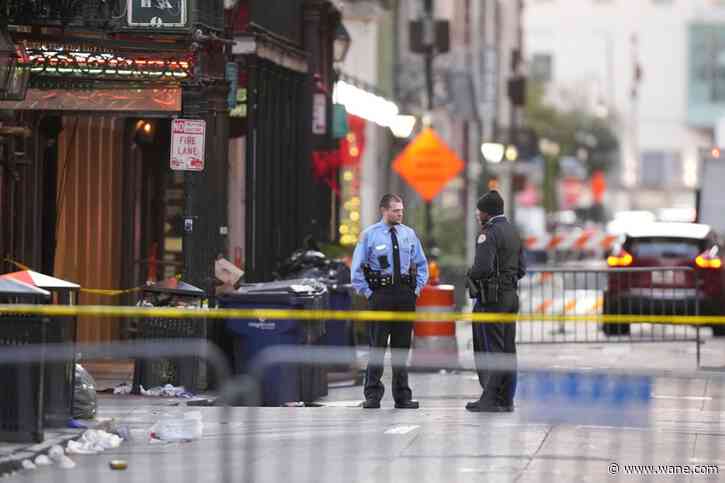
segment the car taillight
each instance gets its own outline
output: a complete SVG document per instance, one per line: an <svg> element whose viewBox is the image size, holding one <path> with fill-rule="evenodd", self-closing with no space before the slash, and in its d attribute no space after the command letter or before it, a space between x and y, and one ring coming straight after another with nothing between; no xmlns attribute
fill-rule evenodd
<svg viewBox="0 0 725 483"><path fill-rule="evenodd" d="M626 267L631 265L633 261L633 256L623 249L616 255L612 255L607 258L607 262L610 267Z"/></svg>
<svg viewBox="0 0 725 483"><path fill-rule="evenodd" d="M697 256L695 260L695 263L697 267L705 269L718 269L722 268L723 263L721 258L719 256L719 246L715 246L710 249Z"/></svg>

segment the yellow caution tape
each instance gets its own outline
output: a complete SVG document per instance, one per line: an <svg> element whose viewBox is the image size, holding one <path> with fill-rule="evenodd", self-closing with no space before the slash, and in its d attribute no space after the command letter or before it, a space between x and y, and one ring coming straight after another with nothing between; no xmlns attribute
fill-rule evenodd
<svg viewBox="0 0 725 483"><path fill-rule="evenodd" d="M134 293L140 291L147 286L138 286L128 289L99 289L81 288L80 291L85 293L104 296L108 296L112 297L130 293ZM177 279L177 280L181 279L182 274L177 274L172 277Z"/></svg>
<svg viewBox="0 0 725 483"><path fill-rule="evenodd" d="M121 289L116 290L112 289L93 289L81 288L80 290L81 292L90 294L113 297L116 296L139 291L143 287L137 287L123 290Z"/></svg>
<svg viewBox="0 0 725 483"><path fill-rule="evenodd" d="M646 315L601 315L593 314L577 315L533 313L527 314L493 313L363 311L259 309L212 309L109 306L24 305L0 305L0 314L12 314L35 315L54 317L120 317L186 319L202 318L207 319L322 320L384 322L449 322L453 321L483 323L546 322L592 322L608 324L637 323L644 323L670 325L725 325L725 316L668 316ZM142 290L144 286L121 290L81 288L81 292L112 297ZM30 268L12 259L4 258L24 271ZM177 274L175 278L180 279L181 275Z"/></svg>
<svg viewBox="0 0 725 483"><path fill-rule="evenodd" d="M82 316L187 319L201 318L208 319L251 319L274 320L294 319L301 320L339 320L398 322L443 322L460 321L481 323L550 322L638 323L692 325L725 325L725 316L667 316L645 315L572 315L491 313L362 311L312 310L259 309L216 309L110 306L25 305L0 305L0 314L18 314L54 317Z"/></svg>

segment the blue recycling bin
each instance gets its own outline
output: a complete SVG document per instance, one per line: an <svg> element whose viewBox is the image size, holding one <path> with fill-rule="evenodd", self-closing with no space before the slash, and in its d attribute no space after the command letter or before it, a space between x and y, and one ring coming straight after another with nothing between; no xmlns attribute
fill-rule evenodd
<svg viewBox="0 0 725 483"><path fill-rule="evenodd" d="M353 345L353 338L352 325L350 320L335 320L329 322L326 326L326 330L323 339L323 344L327 346L346 347ZM352 300L349 285L329 287L329 306L330 310L339 311L349 311L352 307Z"/></svg>
<svg viewBox="0 0 725 483"><path fill-rule="evenodd" d="M353 321L348 320L332 320L327 323L326 330L322 342L325 346L334 347L337 352L338 359L335 364L328 365L330 376L336 380L345 380L349 377L350 373L358 371L355 347L356 345ZM340 311L350 311L352 307L352 289L350 284L342 285L328 285L331 310Z"/></svg>
<svg viewBox="0 0 725 483"><path fill-rule="evenodd" d="M325 321L310 321L293 319L273 320L247 319L228 319L225 324L227 332L233 339L235 374L251 374L260 379L262 394L262 404L266 406L277 406L293 402L311 402L327 394L326 373L323 364L304 364L296 363L268 365L257 372L257 357L266 349L276 346L320 345L325 331ZM219 298L219 307L224 308L249 309L303 309L320 310L329 307L328 293L325 285L313 280L285 280L287 281L244 285L236 292Z"/></svg>

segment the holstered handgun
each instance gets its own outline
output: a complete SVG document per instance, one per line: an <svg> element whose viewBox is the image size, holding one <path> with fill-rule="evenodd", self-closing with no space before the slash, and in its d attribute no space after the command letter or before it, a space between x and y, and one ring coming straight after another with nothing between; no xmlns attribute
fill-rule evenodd
<svg viewBox="0 0 725 483"><path fill-rule="evenodd" d="M369 285L373 277L374 273L370 267L369 264L366 263L361 265L361 266L365 280Z"/></svg>
<svg viewBox="0 0 725 483"><path fill-rule="evenodd" d="M497 276L492 277L487 280L475 280L468 276L466 278L466 286L468 290L470 298L479 300L483 305L499 303L500 282Z"/></svg>
<svg viewBox="0 0 725 483"><path fill-rule="evenodd" d="M469 294L469 298L474 299L479 299L481 292L478 282L473 279L468 275L466 275L466 285Z"/></svg>
<svg viewBox="0 0 725 483"><path fill-rule="evenodd" d="M499 302L500 284L500 280L498 276L494 276L486 280L481 282L481 295L480 299L482 304L495 304Z"/></svg>
<svg viewBox="0 0 725 483"><path fill-rule="evenodd" d="M417 288L417 268L415 265L411 264L409 269L410 285L411 288L414 292Z"/></svg>

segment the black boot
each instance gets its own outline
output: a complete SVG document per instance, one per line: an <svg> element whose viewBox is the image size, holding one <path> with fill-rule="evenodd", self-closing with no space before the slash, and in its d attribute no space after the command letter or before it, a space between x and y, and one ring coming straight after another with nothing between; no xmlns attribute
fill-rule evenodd
<svg viewBox="0 0 725 483"><path fill-rule="evenodd" d="M473 412L493 412L497 413L506 412L513 412L513 405L501 405L493 402L478 400L479 401L470 402L466 404L466 410Z"/></svg>
<svg viewBox="0 0 725 483"><path fill-rule="evenodd" d="M380 401L375 399L366 399L362 404L362 408L369 409L379 409L381 405L380 406Z"/></svg>

